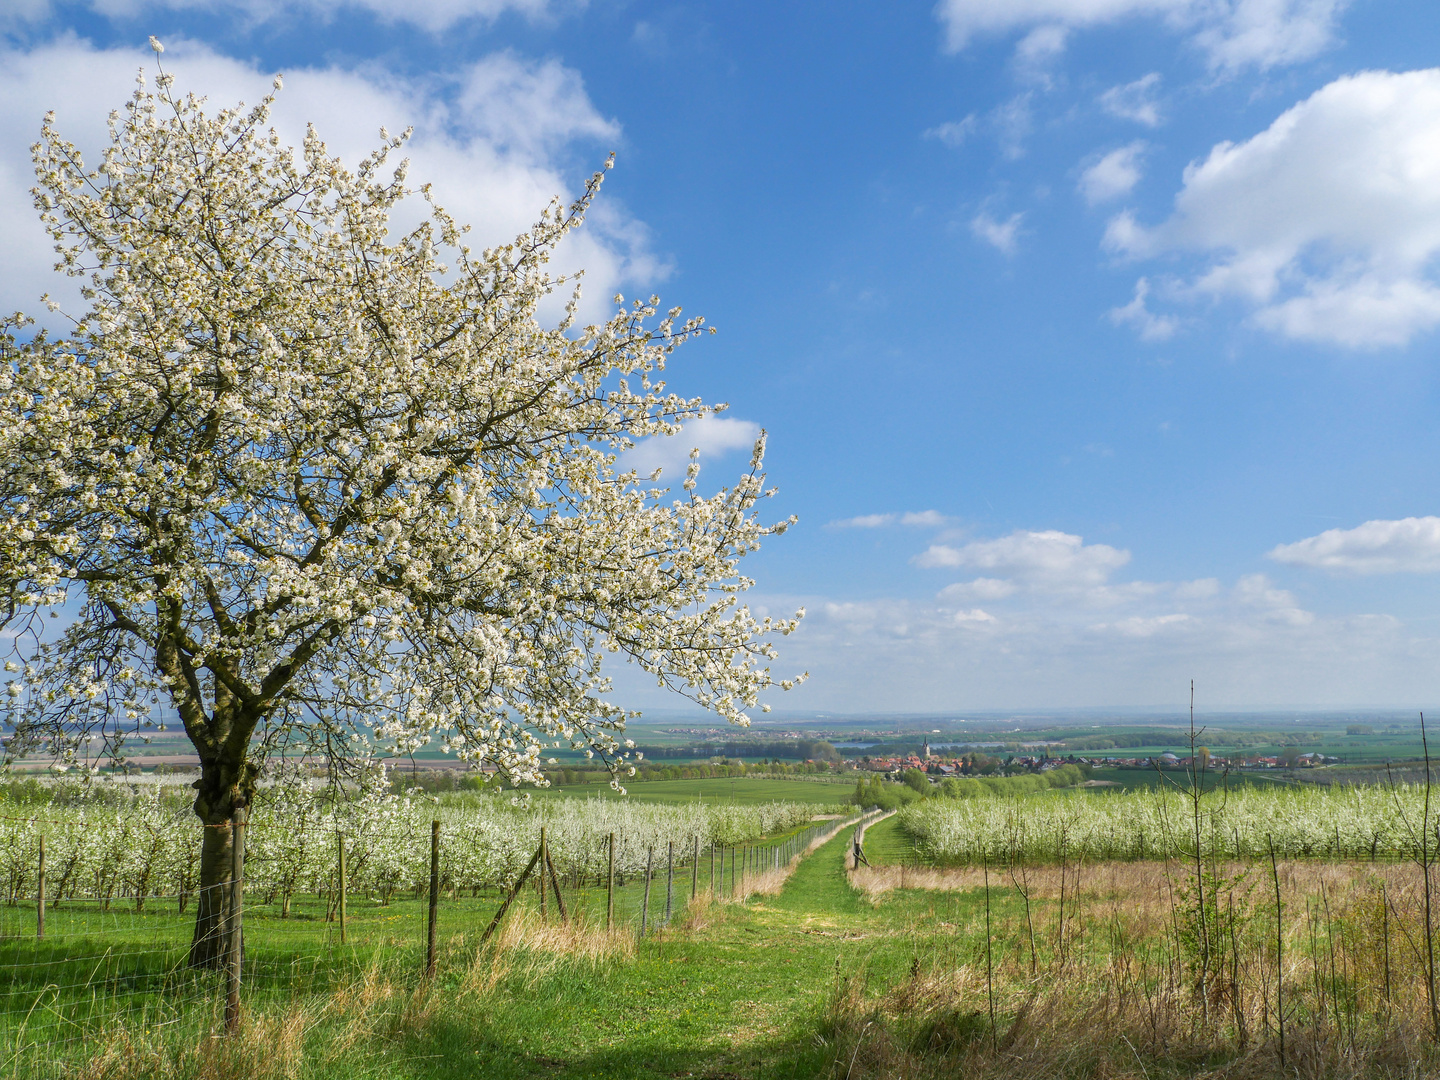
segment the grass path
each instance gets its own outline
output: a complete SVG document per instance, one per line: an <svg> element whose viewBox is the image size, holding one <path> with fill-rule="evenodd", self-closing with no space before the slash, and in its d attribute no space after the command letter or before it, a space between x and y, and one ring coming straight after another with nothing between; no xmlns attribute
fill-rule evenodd
<svg viewBox="0 0 1440 1080"><path fill-rule="evenodd" d="M502 982L488 999L488 1021L480 1031L461 1021L431 1026L429 1046L409 1046L410 1063L394 1062L375 1075L427 1077L621 1077L800 1078L825 1073L830 1053L813 1035L838 976L864 966L871 977L903 973L912 958L913 921L901 910L914 906L903 901L876 908L850 887L843 871L851 835L848 828L801 861L780 894L711 909L711 922L697 931L660 935L642 945L637 958L595 967L573 962L558 963L542 975L530 970Z"/></svg>

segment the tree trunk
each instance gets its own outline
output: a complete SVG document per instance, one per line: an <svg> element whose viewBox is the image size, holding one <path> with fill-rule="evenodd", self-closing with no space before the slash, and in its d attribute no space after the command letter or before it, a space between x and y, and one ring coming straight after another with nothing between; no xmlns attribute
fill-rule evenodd
<svg viewBox="0 0 1440 1080"><path fill-rule="evenodd" d="M190 967L217 970L224 967L230 898L229 884L232 855L231 831L226 818L222 818L220 823L203 829L199 887L196 892L196 923L190 954Z"/></svg>
<svg viewBox="0 0 1440 1080"><path fill-rule="evenodd" d="M207 759L203 754L201 779L196 782L195 812L204 824L200 863L199 884L196 893L196 921L190 956L191 968L222 970L226 963L232 863L232 842L231 819L236 810L248 806L254 791L256 768L244 760L244 747L229 760L221 755Z"/></svg>

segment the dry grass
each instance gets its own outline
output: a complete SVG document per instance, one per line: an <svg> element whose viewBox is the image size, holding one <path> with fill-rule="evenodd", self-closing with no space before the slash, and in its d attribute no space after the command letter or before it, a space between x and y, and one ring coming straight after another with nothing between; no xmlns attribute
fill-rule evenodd
<svg viewBox="0 0 1440 1080"><path fill-rule="evenodd" d="M807 846L787 863L782 864L779 868L743 875L733 895L722 896L717 900L721 903L745 903L751 896L771 896L778 895L803 858L832 839L850 825L842 823L838 824L813 838ZM831 820L844 821L832 815Z"/></svg>
<svg viewBox="0 0 1440 1080"><path fill-rule="evenodd" d="M860 1077L1132 1077L1143 1080L1183 1076L1332 1078L1336 1079L1440 1077L1440 1059L1430 1026L1419 871L1409 864L1280 863L1282 966L1275 953L1276 913L1270 870L1225 863L1210 868L1211 911L1202 938L1197 935L1192 869L1173 863L1115 863L989 871L993 905L990 953L995 1022L993 1027L983 928L967 927L972 945L965 964L932 971L917 960L909 981L875 996L866 992L863 974L838 983L824 1028L835 1049L833 1076ZM940 870L882 867L851 872L851 883L876 902L892 889L983 890L986 872L979 868ZM1283 1068L1276 1009L1277 969L1282 968L1286 1031Z"/></svg>

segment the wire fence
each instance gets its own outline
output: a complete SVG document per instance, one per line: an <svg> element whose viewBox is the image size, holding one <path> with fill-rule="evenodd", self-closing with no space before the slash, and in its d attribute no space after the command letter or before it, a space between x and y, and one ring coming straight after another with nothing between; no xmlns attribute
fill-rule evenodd
<svg viewBox="0 0 1440 1080"><path fill-rule="evenodd" d="M241 1010L331 989L376 965L417 981L469 962L504 922L520 917L640 939L665 932L694 902L741 902L755 892L772 888L807 850L861 819L857 813L744 844L648 844L643 872L617 873L614 854L625 838L608 834L608 866L597 875L558 871L543 832L527 869L512 880L483 887L459 887L442 873L444 846L464 839L445 835L438 820L429 830L429 887L388 890L349 887L343 837L336 837L333 888L281 896L273 886L247 887L243 871L247 839L243 816L231 822L230 873L218 882L181 891L88 893L73 879L58 890L54 866L46 866L42 841L28 893L0 906L0 1075L47 1076L70 1072L94 1043L121 1028L135 1035L178 1025L202 1035L234 1028Z"/></svg>

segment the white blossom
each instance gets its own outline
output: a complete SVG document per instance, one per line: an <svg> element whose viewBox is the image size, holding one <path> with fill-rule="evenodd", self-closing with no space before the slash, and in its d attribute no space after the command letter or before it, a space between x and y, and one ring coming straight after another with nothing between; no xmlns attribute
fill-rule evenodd
<svg viewBox="0 0 1440 1080"><path fill-rule="evenodd" d="M265 128L272 100L206 113L202 99L175 93L165 73L110 118L111 143L92 169L47 117L36 147L36 207L56 241L60 271L87 279L89 305L62 340L31 332L22 314L0 323L0 570L17 659L27 660L27 694L9 706L18 730L13 749L71 755L83 733L100 732L115 759L123 760L123 735L173 707L202 760L196 811L211 821L251 789L258 750L300 741L336 763L367 761L376 749L404 755L434 741L470 764L495 763L510 780L540 782L541 745L559 740L626 770L625 711L611 700L602 657L615 652L666 686L740 725L770 686L771 637L791 633L796 620L757 619L739 599L750 585L737 563L780 527L757 521L763 445L734 486L701 497L693 465L677 495L615 470L622 450L715 410L669 391L661 375L674 349L706 328L701 320L637 300L599 326L544 328L535 313L547 294L579 285L545 271L554 246L581 223L604 173L569 207L554 202L531 231L476 255L427 187L415 191L386 159L407 137L390 135L352 171L331 156L315 130L293 151ZM407 235L391 237L391 210L409 197L428 200L429 218ZM79 613L58 638L39 621L73 599Z"/></svg>

